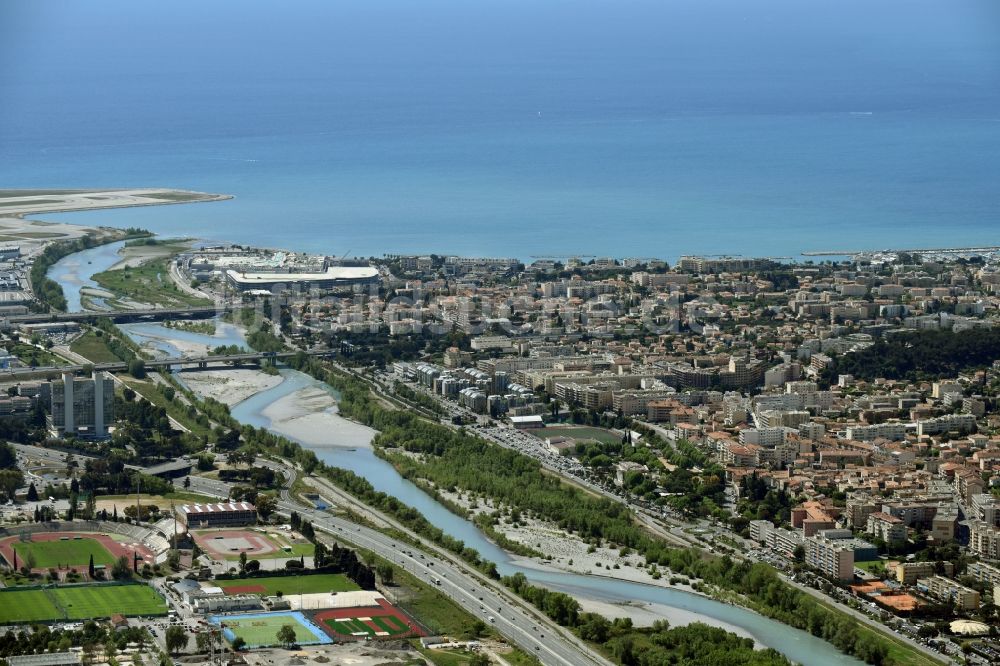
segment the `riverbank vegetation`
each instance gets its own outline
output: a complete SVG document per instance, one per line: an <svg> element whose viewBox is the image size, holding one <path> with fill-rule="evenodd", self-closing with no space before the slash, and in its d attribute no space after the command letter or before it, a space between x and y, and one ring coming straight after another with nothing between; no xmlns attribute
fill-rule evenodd
<svg viewBox="0 0 1000 666"><path fill-rule="evenodd" d="M611 620L594 613L581 613L577 601L565 593L551 591L529 584L523 574L503 578L504 584L520 596L542 610L552 619L561 625L572 628L582 639L601 646L605 654L624 666L652 666L662 664L683 664L693 666L745 665L758 666L779 666L791 663L776 650L769 648L757 650L752 639L744 638L720 628L696 622L682 627L672 627L665 621L658 621L648 628L635 628L629 618Z"/></svg>
<svg viewBox="0 0 1000 666"><path fill-rule="evenodd" d="M104 289L113 293L115 298L105 300L112 307L134 306L135 304L165 307L194 307L209 306L213 303L207 299L194 295L178 287L169 274L169 257L160 257L136 266L126 266L105 271L96 274L91 278Z"/></svg>

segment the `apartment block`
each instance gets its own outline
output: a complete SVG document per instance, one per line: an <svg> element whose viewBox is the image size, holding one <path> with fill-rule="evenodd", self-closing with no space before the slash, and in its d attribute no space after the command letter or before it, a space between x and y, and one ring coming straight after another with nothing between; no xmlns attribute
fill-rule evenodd
<svg viewBox="0 0 1000 666"><path fill-rule="evenodd" d="M82 434L94 437L103 437L107 435L107 423L114 421L114 382L106 372L95 371L91 378L76 378L72 372L62 372L61 381L51 382L51 426L60 436Z"/></svg>
<svg viewBox="0 0 1000 666"><path fill-rule="evenodd" d="M928 595L940 601L952 603L961 610L977 610L980 603L980 592L966 587L953 580L940 576L935 575L917 581L918 587L926 591Z"/></svg>
<svg viewBox="0 0 1000 666"><path fill-rule="evenodd" d="M818 535L804 539L803 543L805 551L805 563L829 577L846 581L853 580L854 574L854 551L846 544L836 539L829 539Z"/></svg>
<svg viewBox="0 0 1000 666"><path fill-rule="evenodd" d="M874 536L883 540L888 546L899 546L905 543L906 539L906 525L902 520L886 513L882 512L875 512L868 516L868 520L866 528L866 532Z"/></svg>

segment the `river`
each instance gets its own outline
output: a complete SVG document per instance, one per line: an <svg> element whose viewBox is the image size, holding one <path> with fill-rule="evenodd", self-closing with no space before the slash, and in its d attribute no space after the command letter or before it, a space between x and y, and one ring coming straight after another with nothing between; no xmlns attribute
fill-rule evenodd
<svg viewBox="0 0 1000 666"><path fill-rule="evenodd" d="M618 580L607 577L535 569L514 562L509 554L492 542L470 521L453 513L415 485L402 477L390 464L374 455L367 441L359 441L357 425L335 416L344 424L343 432L352 433L346 440L327 429L296 437L298 441L327 464L348 469L365 478L376 488L419 510L430 522L478 551L483 557L496 563L498 570L503 576L521 572L533 583L568 593L576 597L613 603L644 602L666 606L700 616L708 623L739 630L763 645L775 648L791 660L812 665L827 666L862 663L839 652L829 643L748 610L680 590ZM239 403L232 408L232 415L240 422L269 429L273 424L265 412L276 403L306 389L326 391L335 399L337 394L332 388L303 373L286 368L281 370L284 381ZM143 323L123 326L124 330L139 343L154 341L157 349L169 355L177 355L185 343L216 345L223 338L226 344L240 344L242 340L234 328L227 326L213 336L166 328L158 324ZM171 339L178 341L179 346L172 346Z"/></svg>
<svg viewBox="0 0 1000 666"><path fill-rule="evenodd" d="M46 276L60 284L67 302L67 312L82 312L82 291L87 288L100 290L100 286L92 280L93 275L107 270L122 259L118 252L125 245L125 241L113 242L71 254L59 260L47 272ZM92 295L89 299L95 308L103 308L103 299Z"/></svg>

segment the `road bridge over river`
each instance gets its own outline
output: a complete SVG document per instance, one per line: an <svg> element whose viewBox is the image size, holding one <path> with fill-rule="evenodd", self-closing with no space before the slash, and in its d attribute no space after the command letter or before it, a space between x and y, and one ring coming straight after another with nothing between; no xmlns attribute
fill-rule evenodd
<svg viewBox="0 0 1000 666"><path fill-rule="evenodd" d="M159 368L193 370L223 367L236 367L249 364L259 364L263 361L277 361L293 357L301 353L311 356L330 357L336 355L334 350L316 350L301 352L250 352L233 354L201 355L162 359L144 360L144 364L147 369ZM93 370L112 372L122 372L128 370L128 363L122 362L105 362L107 363L81 364L12 369L0 372L0 382L15 381L49 376L67 371L74 373Z"/></svg>

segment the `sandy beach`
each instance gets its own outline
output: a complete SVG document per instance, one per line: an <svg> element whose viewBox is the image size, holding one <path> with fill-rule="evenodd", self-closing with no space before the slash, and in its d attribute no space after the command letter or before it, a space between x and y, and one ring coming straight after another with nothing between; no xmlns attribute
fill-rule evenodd
<svg viewBox="0 0 1000 666"><path fill-rule="evenodd" d="M280 375L270 375L255 369L242 368L215 370L203 370L195 372L181 372L181 379L189 388L203 398L212 398L231 407L256 394L279 385L285 379Z"/></svg>
<svg viewBox="0 0 1000 666"><path fill-rule="evenodd" d="M314 447L345 448L343 447L369 448L376 431L368 427L343 418L337 412L336 401L328 392L316 387L303 388L278 400L263 409L262 414L271 421L270 430L294 439L308 443Z"/></svg>

